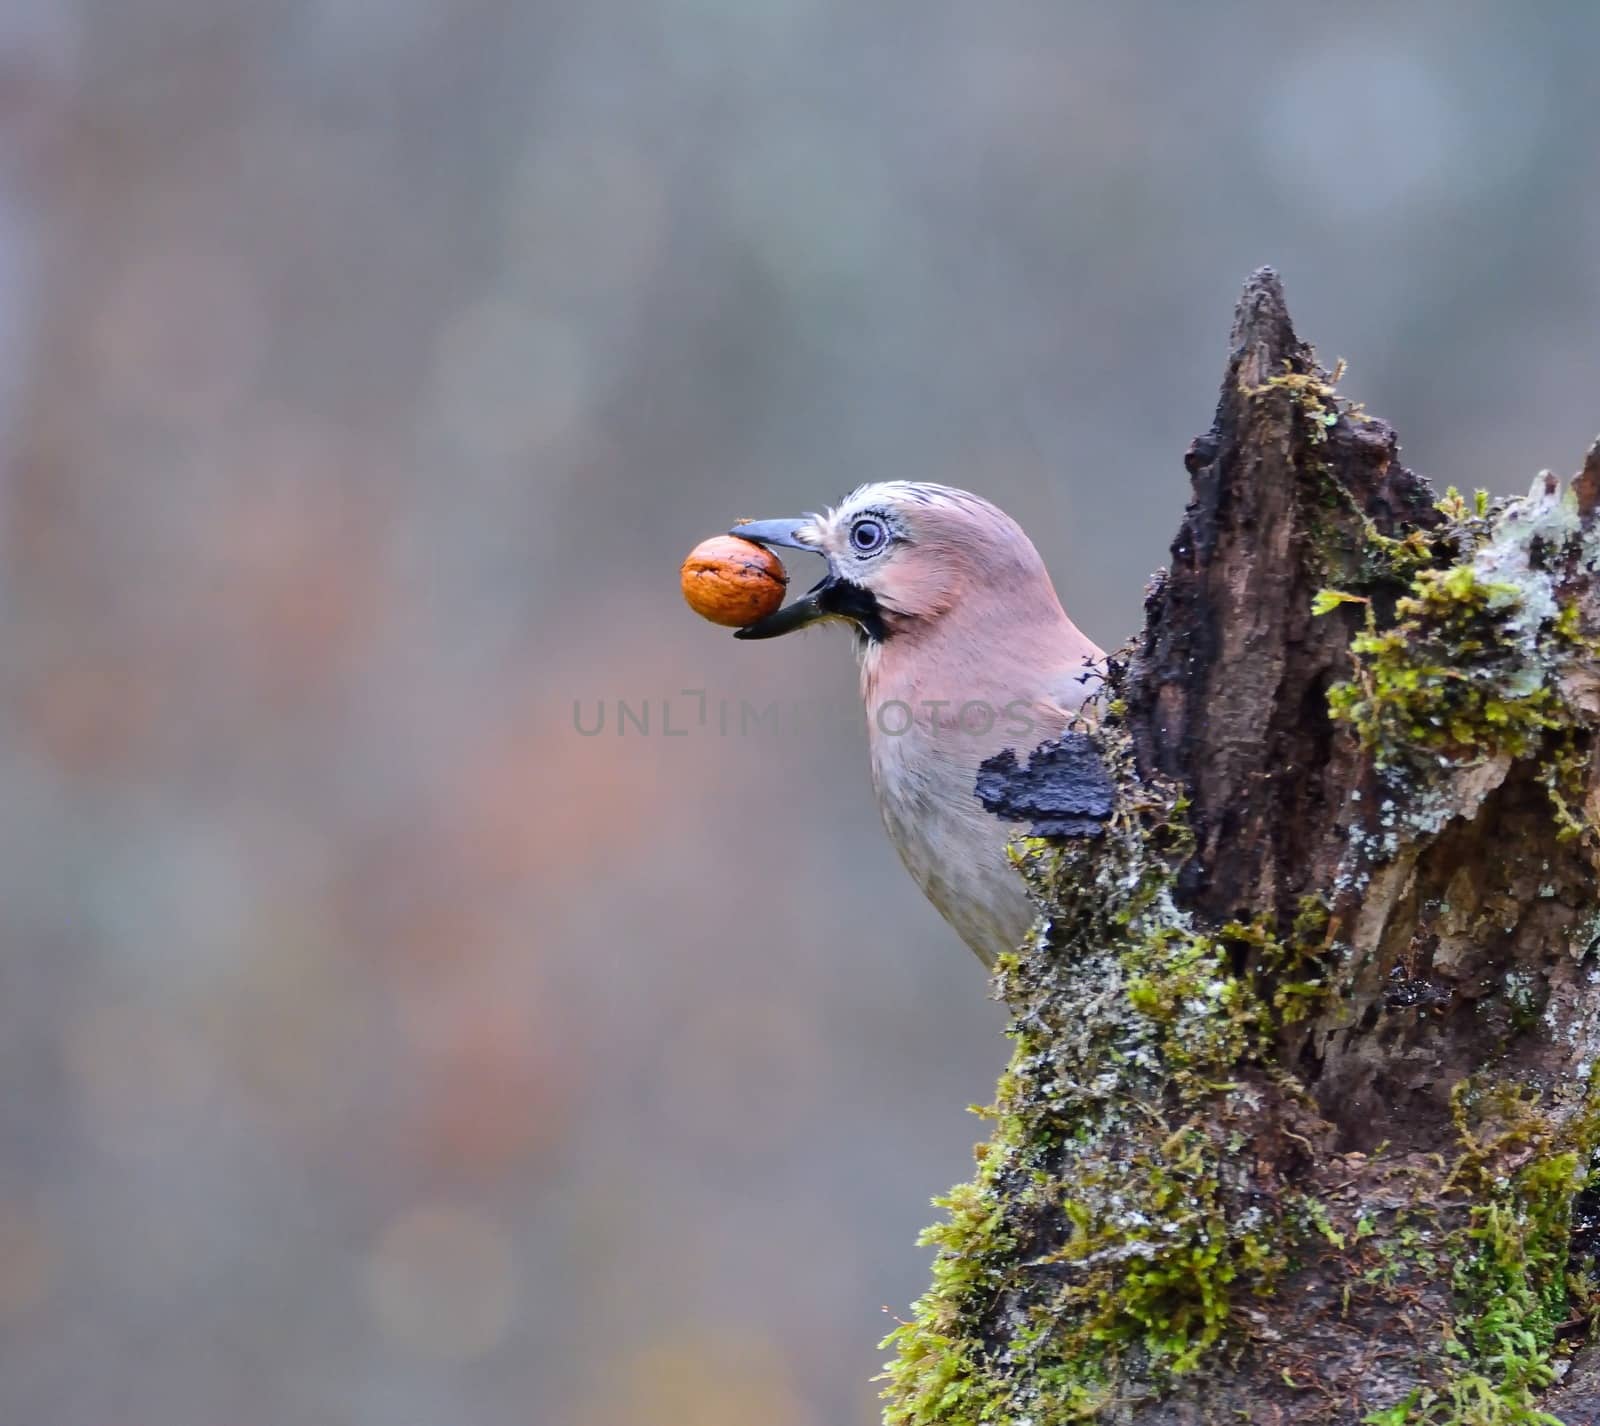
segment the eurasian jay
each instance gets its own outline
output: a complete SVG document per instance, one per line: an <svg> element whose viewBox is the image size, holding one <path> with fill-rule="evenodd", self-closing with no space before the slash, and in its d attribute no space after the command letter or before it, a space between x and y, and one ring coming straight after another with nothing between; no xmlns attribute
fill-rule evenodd
<svg viewBox="0 0 1600 1426"><path fill-rule="evenodd" d="M1035 914L1005 848L1021 826L986 812L975 793L980 765L1008 747L1023 755L1064 730L1097 683L1095 664L1103 653L1067 618L1037 550L1015 521L981 496L937 484L896 481L859 487L835 509L801 518L744 523L730 532L747 540L810 551L827 559L827 574L807 594L734 634L741 639L767 639L821 621L842 621L854 627L876 795L889 838L924 893L986 966L1022 944Z"/></svg>

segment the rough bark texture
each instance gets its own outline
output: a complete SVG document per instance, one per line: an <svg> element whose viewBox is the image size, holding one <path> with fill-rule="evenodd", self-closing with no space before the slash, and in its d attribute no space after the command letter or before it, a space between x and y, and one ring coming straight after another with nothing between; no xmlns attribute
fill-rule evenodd
<svg viewBox="0 0 1600 1426"><path fill-rule="evenodd" d="M1429 488L1398 462L1395 432L1376 419L1314 425L1325 382L1310 349L1296 338L1276 278L1262 272L1245 289L1231 335L1231 355L1212 429L1192 443L1184 461L1193 481L1193 499L1172 549L1172 565L1148 600L1146 626L1127 691L1141 766L1180 780L1188 788L1200 843L1182 878L1186 896L1197 908L1219 918L1267 906L1285 912L1300 889L1325 885L1343 852L1342 817L1356 774L1357 755L1348 738L1335 745L1326 694L1334 680L1348 675L1349 629L1312 614L1312 597L1326 580L1319 561L1334 521L1359 545L1358 509L1386 536L1440 523Z"/></svg>
<svg viewBox="0 0 1600 1426"><path fill-rule="evenodd" d="M1600 1056L1595 727L1600 721L1600 442L1569 489L1542 474L1526 499L1499 504L1438 494L1399 463L1394 432L1343 399L1293 330L1277 277L1264 269L1245 287L1215 421L1186 456L1194 492L1167 571L1151 586L1144 633L1110 663L1107 693L1075 736L1099 756L1117 809L1075 839L1045 818L1018 856L1043 913L1033 942L998 972L1017 1044L974 1181L949 1195L933 1288L892 1341L887 1417L894 1423L1103 1420L1134 1426L1240 1421L1511 1426L1520 1422L1600 1423L1600 1361L1581 1347L1594 1313L1600 1191L1590 1183L1600 1123L1590 1085ZM1057 809L1057 758L1023 754L986 772L985 805Z"/></svg>

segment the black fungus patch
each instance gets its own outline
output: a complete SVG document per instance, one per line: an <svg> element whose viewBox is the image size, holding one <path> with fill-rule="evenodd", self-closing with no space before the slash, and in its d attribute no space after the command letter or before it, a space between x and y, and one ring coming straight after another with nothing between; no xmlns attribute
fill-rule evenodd
<svg viewBox="0 0 1600 1426"><path fill-rule="evenodd" d="M1396 965L1391 971L1383 996L1385 1006L1390 1009L1416 1009L1421 1013L1436 1011L1450 1003L1454 997L1452 991L1425 980L1407 976L1402 966Z"/></svg>
<svg viewBox="0 0 1600 1426"><path fill-rule="evenodd" d="M1023 765L1009 748L981 763L974 791L985 810L1003 819L1030 822L1033 836L1090 837L1098 835L1114 807L1114 786L1093 740L1084 733L1066 733L1060 739L1040 745Z"/></svg>

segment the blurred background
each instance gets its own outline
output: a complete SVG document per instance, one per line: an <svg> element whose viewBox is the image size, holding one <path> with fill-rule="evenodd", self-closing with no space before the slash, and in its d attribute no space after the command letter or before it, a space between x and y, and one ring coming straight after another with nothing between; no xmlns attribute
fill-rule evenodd
<svg viewBox="0 0 1600 1426"><path fill-rule="evenodd" d="M675 571L687 549L736 518L800 514L869 479L912 476L973 486L1018 516L1048 558L1069 611L1103 644L1127 637L1185 503L1182 449L1210 420L1235 292L1254 265L1279 266L1300 328L1436 482L1519 490L1541 465L1570 473L1600 424L1600 9L1582 0L1513 7L1473 0L1322 6L990 0L5 0L0 6L0 1127L0 1420L35 1426L750 1426L864 1426L876 1419L877 1340L927 1281L929 1196L963 1177L1007 1043L979 968L905 878L876 825L847 638L833 633L741 646L682 607Z"/></svg>

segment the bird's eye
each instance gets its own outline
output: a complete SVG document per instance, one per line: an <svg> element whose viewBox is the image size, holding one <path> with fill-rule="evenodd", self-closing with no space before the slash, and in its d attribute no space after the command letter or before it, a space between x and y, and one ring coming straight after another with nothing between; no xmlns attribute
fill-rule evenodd
<svg viewBox="0 0 1600 1426"><path fill-rule="evenodd" d="M867 518L858 521L851 527L850 536L851 544L856 552L866 554L874 552L882 547L886 540L887 534L884 524L876 519Z"/></svg>

